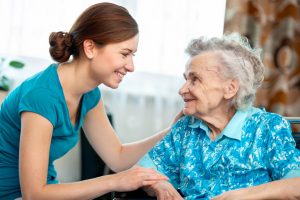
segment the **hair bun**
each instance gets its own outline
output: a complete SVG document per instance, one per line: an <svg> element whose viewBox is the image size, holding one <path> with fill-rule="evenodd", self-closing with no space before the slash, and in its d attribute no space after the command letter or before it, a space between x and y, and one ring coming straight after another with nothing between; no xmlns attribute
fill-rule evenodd
<svg viewBox="0 0 300 200"><path fill-rule="evenodd" d="M51 56L55 61L60 62L64 62L68 61L70 56L72 53L72 38L71 34L63 32L52 32L49 37L49 42L50 46L49 51Z"/></svg>

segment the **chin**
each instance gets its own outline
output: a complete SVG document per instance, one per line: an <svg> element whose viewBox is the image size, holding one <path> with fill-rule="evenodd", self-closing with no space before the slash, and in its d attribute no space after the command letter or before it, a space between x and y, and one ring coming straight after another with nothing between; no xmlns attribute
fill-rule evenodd
<svg viewBox="0 0 300 200"><path fill-rule="evenodd" d="M119 86L119 84L105 84L104 82L104 86L105 85L108 87L113 89L117 89Z"/></svg>
<svg viewBox="0 0 300 200"><path fill-rule="evenodd" d="M184 115L192 115L196 113L190 109L186 108L184 108L183 111Z"/></svg>
<svg viewBox="0 0 300 200"><path fill-rule="evenodd" d="M118 85L114 85L110 87L113 89L116 89L120 86Z"/></svg>

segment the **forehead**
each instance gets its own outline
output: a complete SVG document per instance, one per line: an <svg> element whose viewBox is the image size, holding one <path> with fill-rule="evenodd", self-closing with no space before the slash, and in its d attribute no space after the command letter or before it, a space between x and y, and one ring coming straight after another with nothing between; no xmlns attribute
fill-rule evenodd
<svg viewBox="0 0 300 200"><path fill-rule="evenodd" d="M134 52L138 51L137 50L139 38L139 37L138 33L137 35L127 40L121 42L115 43L111 43L104 46L105 47L109 49L122 50L128 50Z"/></svg>
<svg viewBox="0 0 300 200"><path fill-rule="evenodd" d="M139 39L139 35L138 34L133 37L129 39L122 42L118 43L121 48L129 48L136 51L138 44Z"/></svg>
<svg viewBox="0 0 300 200"><path fill-rule="evenodd" d="M217 55L215 54L217 53L209 52L204 52L200 54L193 57L187 62L185 74L188 75L189 73L193 73L200 74L205 73L208 75L216 75L216 73L219 74L219 67L221 63L220 63Z"/></svg>

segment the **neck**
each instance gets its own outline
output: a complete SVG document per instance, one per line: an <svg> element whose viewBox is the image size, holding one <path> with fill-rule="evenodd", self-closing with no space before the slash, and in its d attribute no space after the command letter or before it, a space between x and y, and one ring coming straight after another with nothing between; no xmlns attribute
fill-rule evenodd
<svg viewBox="0 0 300 200"><path fill-rule="evenodd" d="M201 119L207 124L211 131L210 138L213 140L217 138L221 133L227 125L236 112L236 109L232 107L222 109L217 112L213 113L215 114L211 114L201 117Z"/></svg>
<svg viewBox="0 0 300 200"><path fill-rule="evenodd" d="M96 83L91 80L92 79L88 77L88 67L89 63L84 61L78 61L74 60L72 61L67 63L63 63L59 65L58 70L58 75L65 94L66 96L70 96L73 98L81 98L82 95L87 92L98 86Z"/></svg>

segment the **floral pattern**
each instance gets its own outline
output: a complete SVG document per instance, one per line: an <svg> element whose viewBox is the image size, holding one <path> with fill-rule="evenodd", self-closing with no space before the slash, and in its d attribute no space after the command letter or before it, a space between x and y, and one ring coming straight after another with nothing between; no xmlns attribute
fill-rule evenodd
<svg viewBox="0 0 300 200"><path fill-rule="evenodd" d="M151 150L148 154L156 168L170 178L170 182L182 192L186 199L209 199L226 191L241 188L257 185L284 178L289 177L291 173L295 176L300 176L300 151L295 148L295 142L292 136L289 123L279 115L255 108L251 108L246 111L238 111L221 134L213 142L209 137L209 129L203 121L190 116L185 116L178 121L167 136Z"/></svg>

